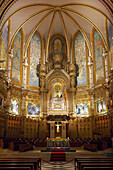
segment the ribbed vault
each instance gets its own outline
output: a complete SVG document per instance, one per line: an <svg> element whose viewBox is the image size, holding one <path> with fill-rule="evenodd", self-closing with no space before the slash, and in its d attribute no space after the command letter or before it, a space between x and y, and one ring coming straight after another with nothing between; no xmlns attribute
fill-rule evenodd
<svg viewBox="0 0 113 170"><path fill-rule="evenodd" d="M1 27L2 29L5 24L10 18L11 28L9 46L9 50L10 50L14 39L19 29L23 27L24 32L25 36L25 40L24 57L25 55L28 47L33 34L36 30L39 31L42 36L44 40L44 44L46 51L46 58L48 54L48 50L49 40L53 34L58 33L62 34L65 37L67 45L67 49L69 49L73 35L77 30L81 31L87 43L87 44L90 51L92 53L90 44L92 27L94 27L100 34L104 43L105 48L107 48L106 31L105 25L106 19L110 21L112 24L112 12L111 14L112 8L111 1L109 1L106 5L103 1L95 0L84 0L64 0L59 0L55 1L51 0L45 1L47 0L28 0L26 1L20 0L9 1L11 0L2 2L2 11L1 9L2 14ZM69 50L68 51L68 56L69 54Z"/></svg>

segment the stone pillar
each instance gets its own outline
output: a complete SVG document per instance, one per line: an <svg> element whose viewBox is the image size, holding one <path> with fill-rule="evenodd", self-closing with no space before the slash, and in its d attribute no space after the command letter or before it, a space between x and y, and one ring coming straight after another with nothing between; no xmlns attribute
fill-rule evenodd
<svg viewBox="0 0 113 170"><path fill-rule="evenodd" d="M11 49L10 53L9 51L8 62L8 69L9 71L10 70L9 72L8 70L8 77L9 83L11 80L11 67L13 56L13 49Z"/></svg>
<svg viewBox="0 0 113 170"><path fill-rule="evenodd" d="M103 49L103 55L105 62L105 71L106 81L107 83L109 75L108 72L108 58L107 51L106 53L104 47Z"/></svg>
<svg viewBox="0 0 113 170"><path fill-rule="evenodd" d="M75 81L76 77L76 68L74 64L70 64L69 68L70 82L70 89L68 91L68 100L69 106L68 108L69 114L72 114L70 115L74 114L75 110L75 100L76 86L76 79Z"/></svg>
<svg viewBox="0 0 113 170"><path fill-rule="evenodd" d="M77 91L73 89L72 92L70 89L67 94L68 94L68 110L69 114L73 114L75 111L75 103L74 105L75 99L74 101L75 97L75 91Z"/></svg>
<svg viewBox="0 0 113 170"><path fill-rule="evenodd" d="M40 116L42 116L46 115L47 111L47 93L45 87L45 81L46 71L46 67L43 63L40 67L40 85L41 99L41 111L42 115Z"/></svg>
<svg viewBox="0 0 113 170"><path fill-rule="evenodd" d="M111 101L111 105L113 106L113 67L110 72L110 76L109 85L109 93Z"/></svg>
<svg viewBox="0 0 113 170"><path fill-rule="evenodd" d="M50 124L50 138L55 138L55 122L52 121Z"/></svg>
<svg viewBox="0 0 113 170"><path fill-rule="evenodd" d="M27 58L25 58L25 60L23 64L23 87L26 88L27 82L27 66L28 68Z"/></svg>
<svg viewBox="0 0 113 170"><path fill-rule="evenodd" d="M94 86L94 83L93 76L94 78L93 73L93 63L91 59L91 56L89 56L89 60L88 64L89 68L89 78L90 84L90 88Z"/></svg>
<svg viewBox="0 0 113 170"><path fill-rule="evenodd" d="M66 138L66 123L62 122L62 138Z"/></svg>
<svg viewBox="0 0 113 170"><path fill-rule="evenodd" d="M20 114L21 112L21 116L26 116L26 99L27 91L22 91L22 97L21 110Z"/></svg>
<svg viewBox="0 0 113 170"><path fill-rule="evenodd" d="M95 114L96 110L95 111L96 107L95 98L95 94L93 90L89 92L90 98L90 116L93 116Z"/></svg>

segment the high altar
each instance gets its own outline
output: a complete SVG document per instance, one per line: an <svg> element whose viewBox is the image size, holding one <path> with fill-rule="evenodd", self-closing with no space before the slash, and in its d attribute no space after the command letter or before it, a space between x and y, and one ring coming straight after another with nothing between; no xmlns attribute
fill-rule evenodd
<svg viewBox="0 0 113 170"><path fill-rule="evenodd" d="M50 148L57 148L59 147L64 148L62 147L69 148L70 147L69 140L69 138L65 139L59 138L60 137L56 138L52 138L54 139L47 138L47 146L48 150Z"/></svg>
<svg viewBox="0 0 113 170"><path fill-rule="evenodd" d="M40 76L41 94L41 100L43 101L41 109L44 116L46 116L48 121L47 120L49 134L47 135L51 138L59 137L64 138L69 137L65 135L68 127L68 120L66 116L68 116L73 113L74 113L75 109L74 105L74 101L76 90L76 84L77 74L78 68L76 62L71 59L71 63L68 63L67 48L65 40L62 36L58 34L53 36L50 41L49 50L48 62L44 65L41 65L37 71ZM51 119L55 118L54 119L54 120Z"/></svg>

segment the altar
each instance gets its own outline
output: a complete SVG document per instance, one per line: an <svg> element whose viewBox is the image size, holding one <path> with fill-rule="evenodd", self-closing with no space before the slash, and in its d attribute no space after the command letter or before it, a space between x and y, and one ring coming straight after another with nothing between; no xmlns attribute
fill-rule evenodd
<svg viewBox="0 0 113 170"><path fill-rule="evenodd" d="M58 147L63 148L70 148L69 139L68 137L67 139L61 138L57 139L59 138L52 138L54 139L47 138L47 147L48 149L53 148L60 148Z"/></svg>

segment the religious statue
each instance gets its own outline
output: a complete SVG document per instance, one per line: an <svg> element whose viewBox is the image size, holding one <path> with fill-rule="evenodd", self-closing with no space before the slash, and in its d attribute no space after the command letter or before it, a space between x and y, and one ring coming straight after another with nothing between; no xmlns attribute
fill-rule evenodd
<svg viewBox="0 0 113 170"><path fill-rule="evenodd" d="M61 52L62 48L62 45L60 40L58 39L57 38L54 42L54 51L56 52L58 52L56 51Z"/></svg>

